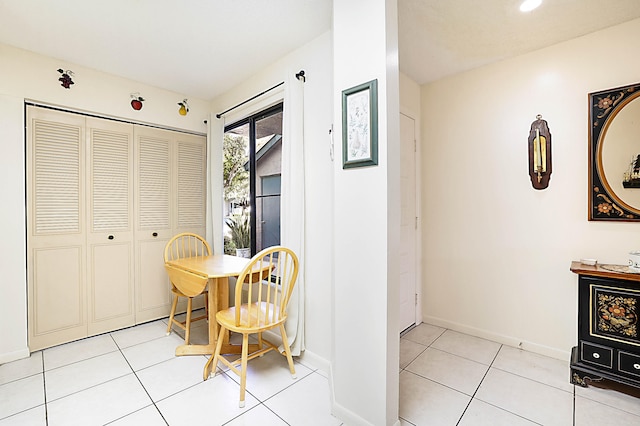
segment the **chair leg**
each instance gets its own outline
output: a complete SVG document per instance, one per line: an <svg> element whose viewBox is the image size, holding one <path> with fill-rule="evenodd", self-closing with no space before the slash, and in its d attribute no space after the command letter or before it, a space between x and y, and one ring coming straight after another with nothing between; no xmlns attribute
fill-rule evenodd
<svg viewBox="0 0 640 426"><path fill-rule="evenodd" d="M220 329L216 345L216 348L213 356L209 358L209 359L205 365L203 373L203 380L207 380L211 375L215 375L215 372L217 368L218 360L223 342L223 337L226 330L223 326L220 326Z"/></svg>
<svg viewBox="0 0 640 426"><path fill-rule="evenodd" d="M172 306L170 313L167 330L166 335L170 335L173 323L175 313L178 301L178 296L174 295Z"/></svg>
<svg viewBox="0 0 640 426"><path fill-rule="evenodd" d="M242 408L245 406L245 401L246 379L247 372L248 350L248 346L249 334L243 334L241 362L241 369L240 398L239 407Z"/></svg>
<svg viewBox="0 0 640 426"><path fill-rule="evenodd" d="M190 327L191 323L192 303L192 298L188 296L187 301L186 321L185 326L185 344L188 345L190 340Z"/></svg>
<svg viewBox="0 0 640 426"><path fill-rule="evenodd" d="M280 330L283 342L283 345L285 349L285 355L286 355L290 370L293 379L296 379L296 374L292 357L290 348L286 334L284 324L280 324Z"/></svg>

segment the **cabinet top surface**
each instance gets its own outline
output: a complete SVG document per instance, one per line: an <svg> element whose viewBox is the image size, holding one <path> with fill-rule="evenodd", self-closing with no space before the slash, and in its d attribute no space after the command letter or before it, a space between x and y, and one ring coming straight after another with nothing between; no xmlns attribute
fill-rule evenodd
<svg viewBox="0 0 640 426"><path fill-rule="evenodd" d="M572 261L570 269L573 272L579 275L585 275L589 276L611 278L615 279L640 282L640 274L636 273L621 272L609 269L606 267L613 267L624 268L624 265L603 265L597 264L592 266L583 264L579 261Z"/></svg>

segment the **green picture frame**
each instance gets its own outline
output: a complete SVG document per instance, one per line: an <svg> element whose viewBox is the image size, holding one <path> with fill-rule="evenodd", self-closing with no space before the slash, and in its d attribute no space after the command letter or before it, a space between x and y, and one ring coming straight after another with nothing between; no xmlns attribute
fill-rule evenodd
<svg viewBox="0 0 640 426"><path fill-rule="evenodd" d="M343 169L378 165L378 129L377 80L373 80L342 91L342 137Z"/></svg>

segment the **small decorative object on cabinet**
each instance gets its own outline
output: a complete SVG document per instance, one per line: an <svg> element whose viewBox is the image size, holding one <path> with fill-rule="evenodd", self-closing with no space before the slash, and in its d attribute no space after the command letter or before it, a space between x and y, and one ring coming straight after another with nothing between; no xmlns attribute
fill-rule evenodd
<svg viewBox="0 0 640 426"><path fill-rule="evenodd" d="M640 388L640 336L638 332L638 317L640 313L640 273L635 273L625 265L586 265L580 262L573 261L570 270L578 275L578 345L572 349L570 368L570 382L584 387L593 382L599 382L605 379L618 383Z"/></svg>

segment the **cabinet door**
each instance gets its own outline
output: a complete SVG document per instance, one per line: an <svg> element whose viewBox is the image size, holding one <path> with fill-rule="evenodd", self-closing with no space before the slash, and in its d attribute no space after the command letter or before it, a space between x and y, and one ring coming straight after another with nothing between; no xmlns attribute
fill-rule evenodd
<svg viewBox="0 0 640 426"><path fill-rule="evenodd" d="M133 126L129 124L92 118L87 118L86 127L89 151L87 160L89 189L87 244L88 334L92 335L130 326L135 324L134 296L133 237Z"/></svg>
<svg viewBox="0 0 640 426"><path fill-rule="evenodd" d="M31 351L81 338L87 336L85 278L86 267L85 238L84 153L84 117L57 111L27 107L27 237L28 263L27 267L28 291L28 320L29 347Z"/></svg>
<svg viewBox="0 0 640 426"><path fill-rule="evenodd" d="M172 153L171 132L157 129L136 126L134 130L136 159L136 219L136 322L140 323L168 315L170 310L170 288L163 261L163 248L173 234L172 219Z"/></svg>

